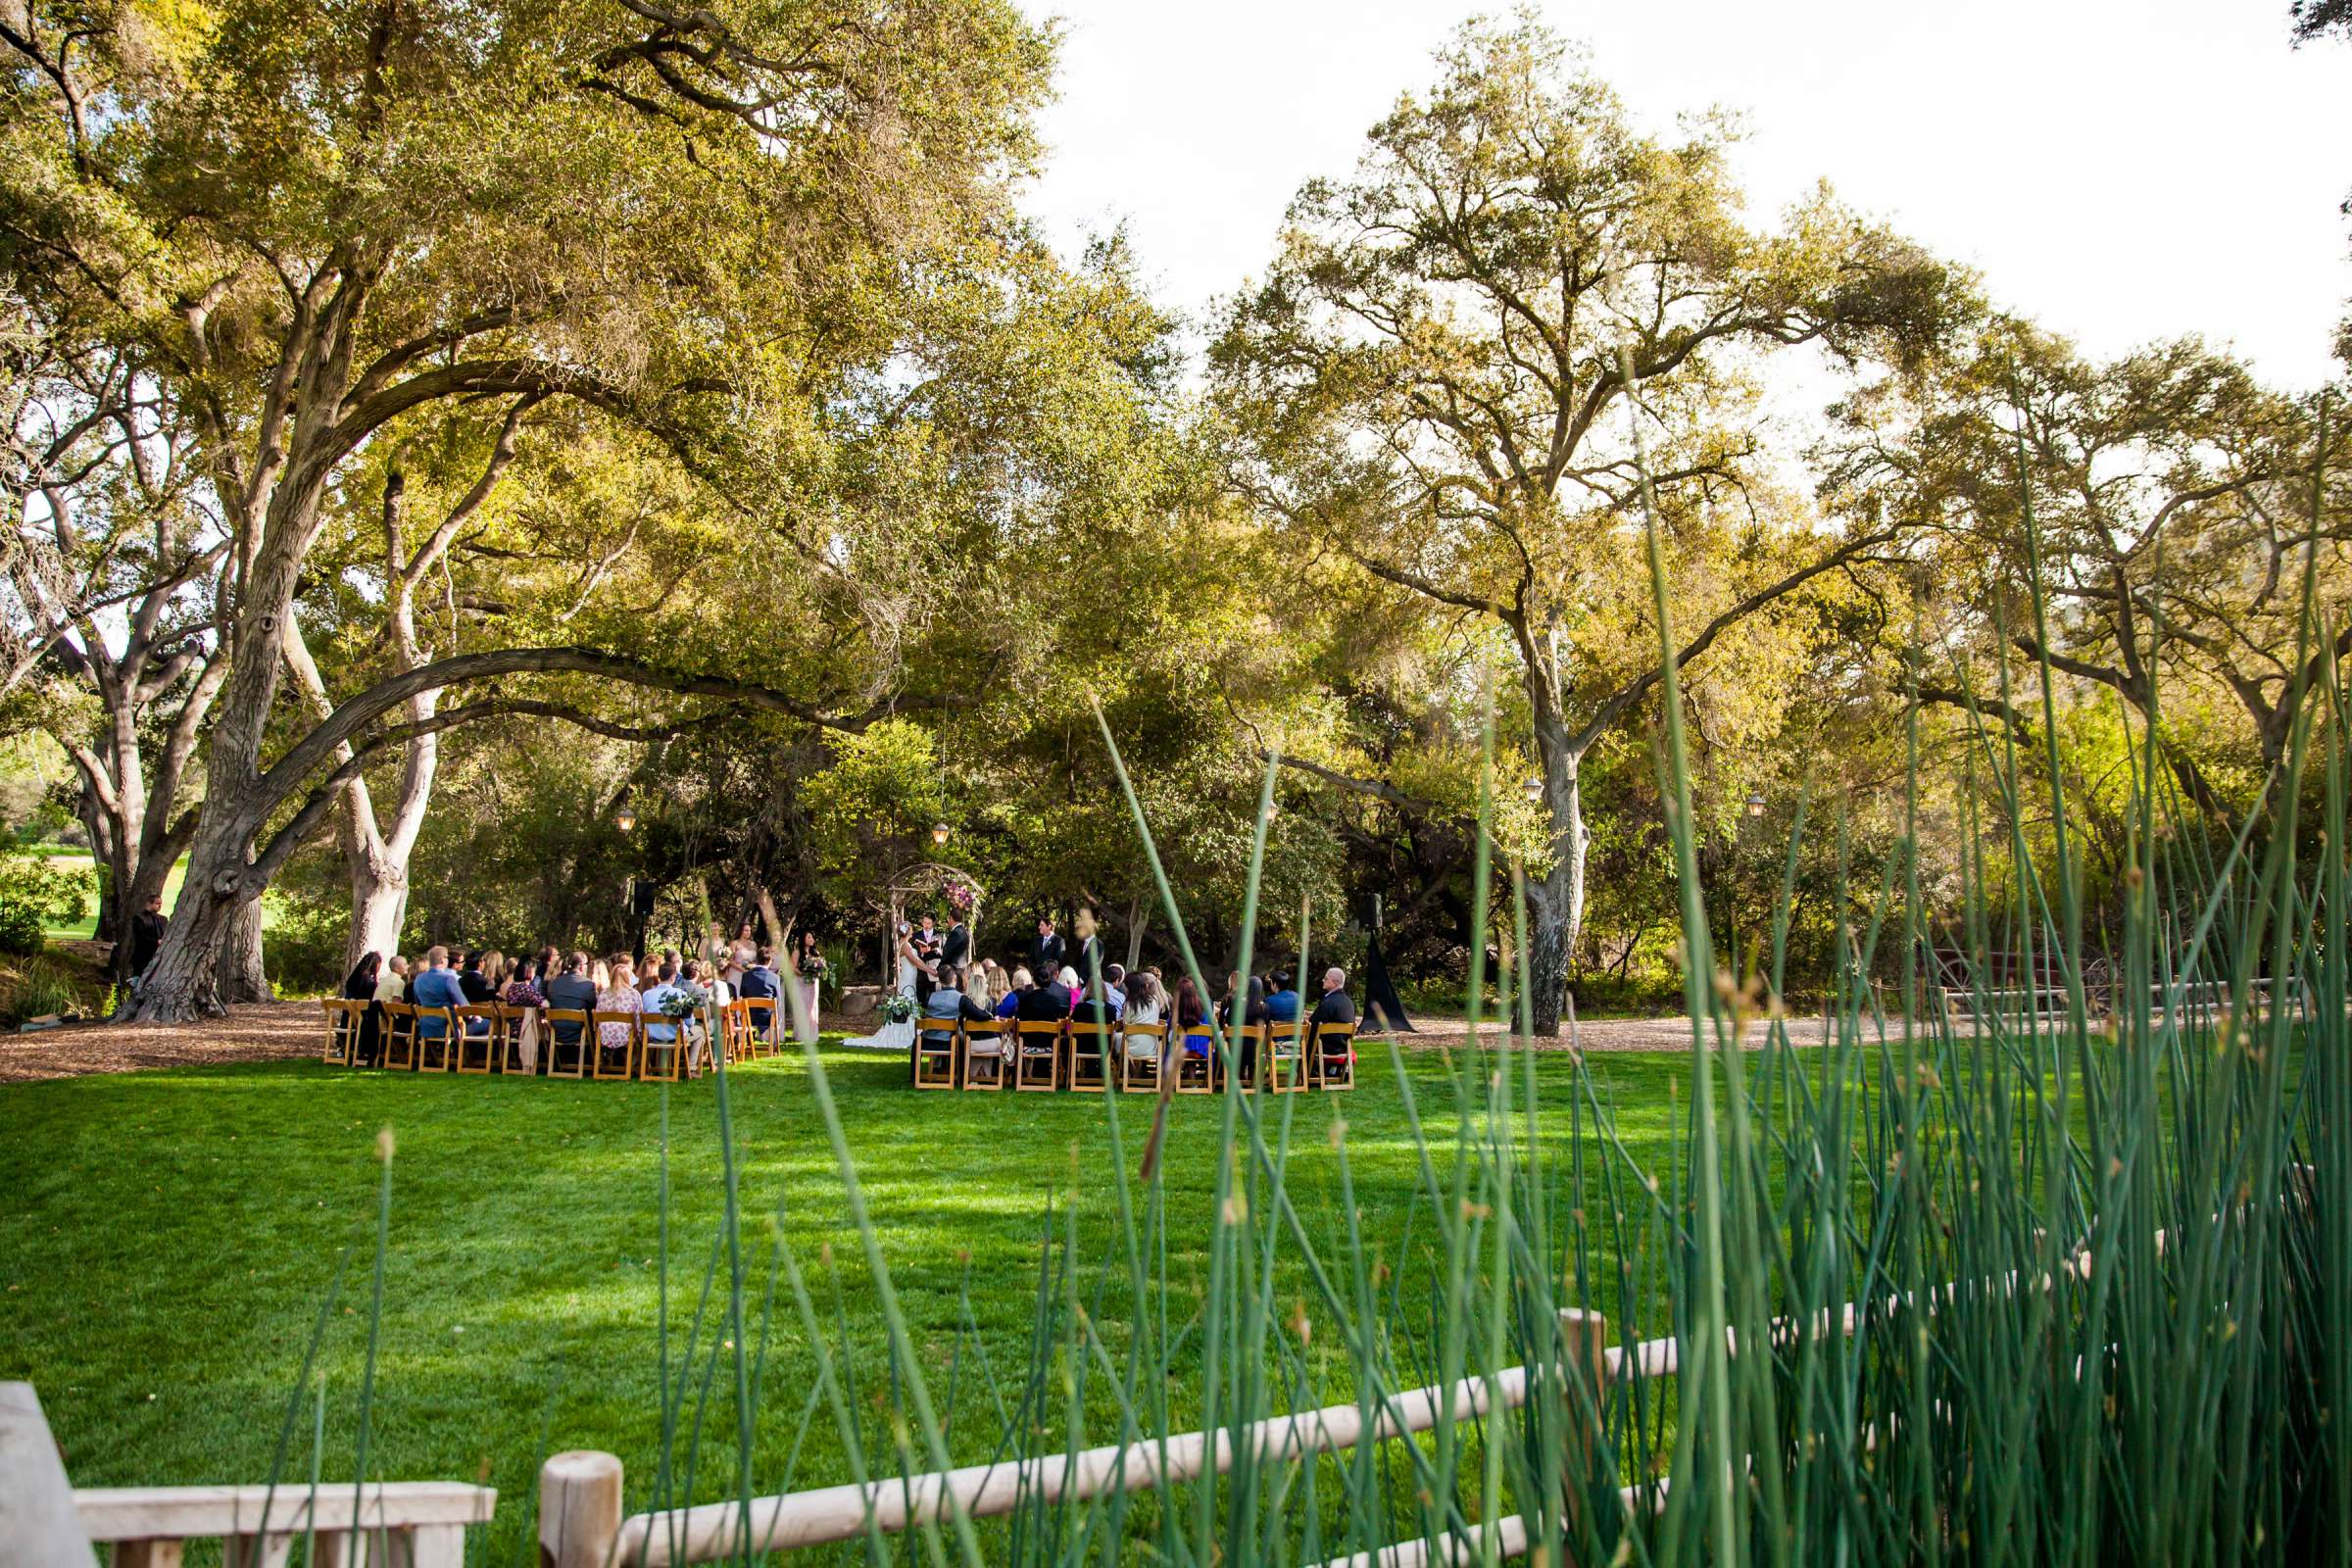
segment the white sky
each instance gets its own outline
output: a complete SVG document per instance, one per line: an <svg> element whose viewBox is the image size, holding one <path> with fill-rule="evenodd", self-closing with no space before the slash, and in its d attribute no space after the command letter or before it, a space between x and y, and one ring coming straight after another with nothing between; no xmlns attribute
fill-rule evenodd
<svg viewBox="0 0 2352 1568"><path fill-rule="evenodd" d="M2337 41L2290 49L2284 0L1984 0L1929 6L1873 0L1619 0L1608 7L1552 0L1542 12L1554 29L1592 45L1592 64L1649 129L1670 132L1677 113L1720 103L1744 115L1750 135L1740 152L1755 217L1766 219L1827 175L1844 200L1983 272L1992 297L2102 355L2186 332L2235 346L2273 385L2303 390L2331 375L2330 340L2352 295L2352 245L2339 205L2352 185L2352 47ZM1463 0L1033 0L1067 23L1057 101L1043 118L1051 161L1028 205L1068 247L1124 219L1160 301L1194 318L1266 264L1287 204L1304 177L1352 169L1366 129L1399 95L1431 81L1430 52L1472 8Z"/></svg>

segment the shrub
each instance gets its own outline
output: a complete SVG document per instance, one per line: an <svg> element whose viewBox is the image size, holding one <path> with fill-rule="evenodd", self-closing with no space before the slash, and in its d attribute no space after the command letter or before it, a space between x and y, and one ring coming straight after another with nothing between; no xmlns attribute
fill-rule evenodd
<svg viewBox="0 0 2352 1568"><path fill-rule="evenodd" d="M54 925L72 925L88 913L88 901L95 890L95 875L89 867L62 868L46 858L30 856L0 856L0 951L22 956L39 953L44 928Z"/></svg>
<svg viewBox="0 0 2352 1568"><path fill-rule="evenodd" d="M27 956L40 953L44 944L44 924L38 912L27 905L0 903L0 953L15 956Z"/></svg>

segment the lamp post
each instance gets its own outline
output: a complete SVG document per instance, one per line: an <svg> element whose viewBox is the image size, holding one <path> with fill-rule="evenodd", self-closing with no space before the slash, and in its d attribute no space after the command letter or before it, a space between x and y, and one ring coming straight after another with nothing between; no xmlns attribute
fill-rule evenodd
<svg viewBox="0 0 2352 1568"><path fill-rule="evenodd" d="M935 848L944 848L948 843L951 836L951 830L945 822L934 823L931 829L931 837Z"/></svg>

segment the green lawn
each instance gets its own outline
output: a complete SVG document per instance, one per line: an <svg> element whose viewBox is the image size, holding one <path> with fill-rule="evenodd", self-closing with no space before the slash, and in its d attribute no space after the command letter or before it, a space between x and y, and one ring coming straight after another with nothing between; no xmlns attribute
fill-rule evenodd
<svg viewBox="0 0 2352 1568"><path fill-rule="evenodd" d="M0 1378L33 1380L81 1485L263 1480L307 1337L346 1248L353 1264L321 1359L330 1405L327 1475L349 1477L379 1172L369 1153L382 1126L398 1136L370 1470L403 1478L489 1478L503 1494L493 1548L515 1549L538 1456L546 1447L603 1446L625 1459L631 1508L644 1505L662 1445L659 1409L660 1092L653 1086L383 1074L290 1064L82 1078L0 1089ZM954 1398L950 1438L958 1462L989 1457L1028 1364L1043 1234L1078 1222L1083 1298L1125 1265L1112 1251L1115 1189L1102 1097L916 1094L899 1061L834 1051L825 1058L884 1250L938 1399ZM766 1285L767 1215L781 1214L828 1321L841 1315L870 1446L886 1446L886 1335L803 1063L787 1056L732 1076L755 1299ZM1392 1070L1377 1047L1356 1094L1297 1097L1289 1187L1311 1234L1340 1234L1332 1120L1343 1115L1365 1230L1390 1259L1403 1254L1419 1166ZM714 1090L709 1079L671 1092L670 1329L673 1351L686 1333L722 1209ZM792 1467L815 1362L783 1293L760 1402L757 1476L762 1488L847 1481L846 1450L821 1407ZM1209 1228L1219 1109L1213 1100L1178 1100L1166 1157L1172 1325L1194 1311ZM1664 1164L1678 1056L1624 1056L1593 1068L1638 1157ZM1452 1093L1438 1055L1406 1058L1432 1141L1450 1141ZM1337 1334L1314 1342L1308 1372L1335 1398L1353 1392ZM1566 1057L1542 1060L1544 1099L1563 1128L1572 1086ZM712 1439L695 1494L723 1496L732 1436ZM1148 1101L1124 1100L1130 1178L1148 1117ZM1286 1314L1306 1289L1288 1263L1277 1295ZM1043 1423L1057 1433L1063 1395L1054 1388ZM1114 1406L1089 1417L1107 1441Z"/></svg>

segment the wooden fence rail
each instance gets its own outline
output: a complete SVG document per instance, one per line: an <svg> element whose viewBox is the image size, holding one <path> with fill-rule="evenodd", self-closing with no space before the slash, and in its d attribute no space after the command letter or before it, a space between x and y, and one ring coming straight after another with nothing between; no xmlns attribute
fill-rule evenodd
<svg viewBox="0 0 2352 1568"><path fill-rule="evenodd" d="M223 1568L284 1568L296 1541L308 1542L311 1568L464 1568L466 1529L490 1521L498 1495L493 1489L452 1482L323 1483L314 1494L307 1486L224 1485L168 1488L73 1489L31 1384L0 1383L0 1568L93 1568L97 1548L106 1547L113 1568L178 1568L189 1540L220 1540Z"/></svg>

